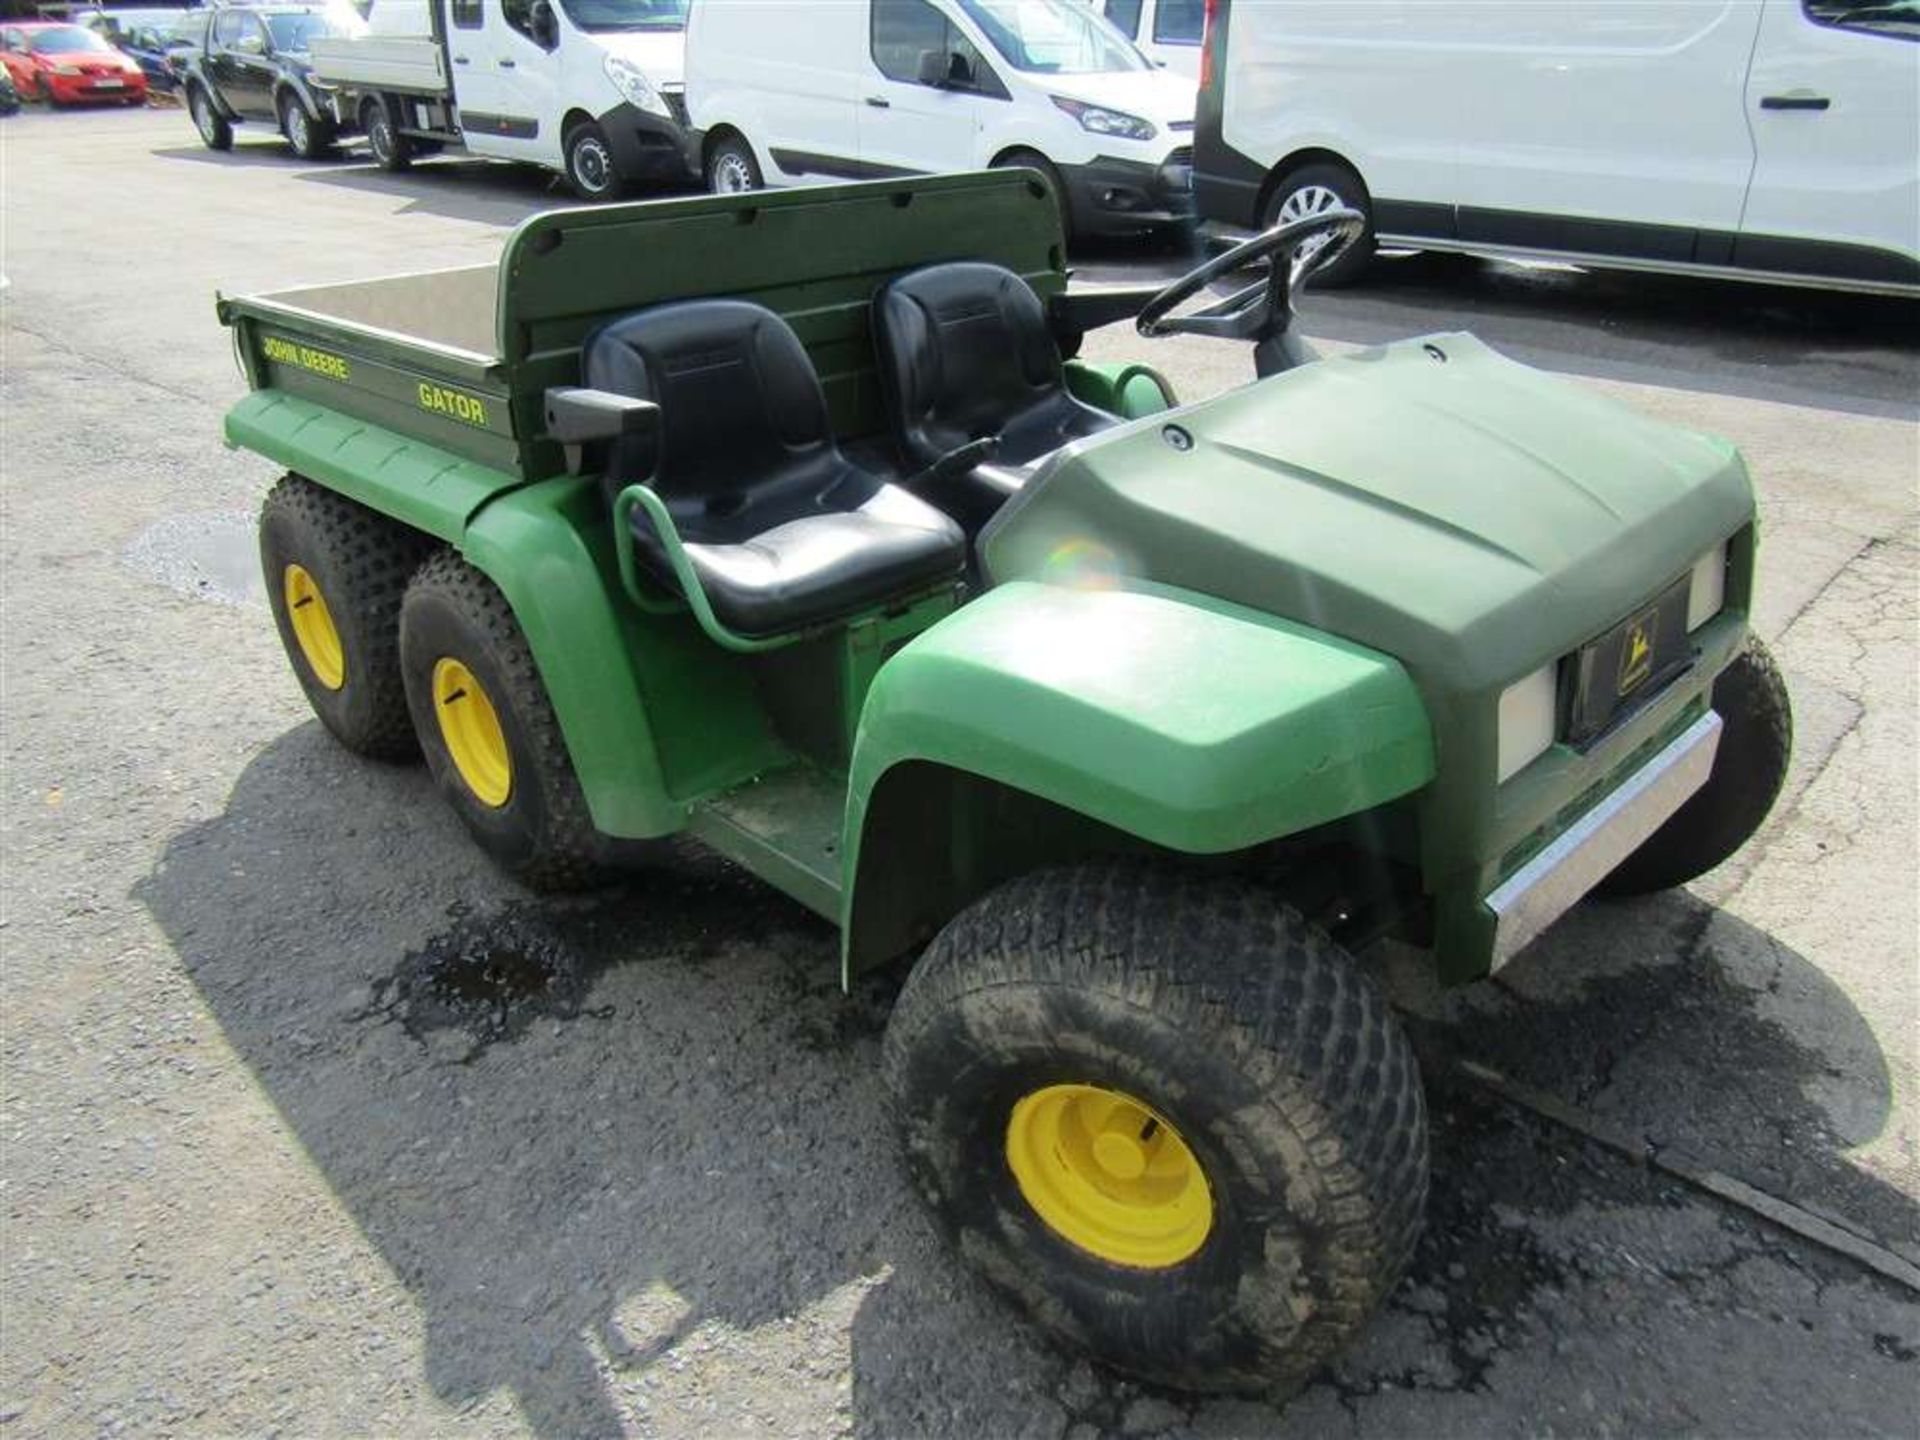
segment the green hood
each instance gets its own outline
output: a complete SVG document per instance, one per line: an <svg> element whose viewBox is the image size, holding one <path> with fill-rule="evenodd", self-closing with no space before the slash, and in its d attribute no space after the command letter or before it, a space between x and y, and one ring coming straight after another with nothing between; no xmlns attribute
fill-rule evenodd
<svg viewBox="0 0 1920 1440"><path fill-rule="evenodd" d="M1754 501L1741 460L1727 443L1645 418L1582 389L1511 362L1468 335L1443 335L1328 359L1102 437L1067 455L998 516L983 538L984 561L994 582L1023 578L1076 582L1084 572L1116 571L1220 597L1330 632L1398 657L1432 698L1460 699L1499 688L1615 623L1749 521ZM1170 425L1192 437L1187 449L1168 441Z"/></svg>

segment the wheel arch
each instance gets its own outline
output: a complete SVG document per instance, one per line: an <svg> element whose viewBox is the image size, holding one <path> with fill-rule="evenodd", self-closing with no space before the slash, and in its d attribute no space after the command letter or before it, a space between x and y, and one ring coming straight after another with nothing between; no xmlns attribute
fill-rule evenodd
<svg viewBox="0 0 1920 1440"><path fill-rule="evenodd" d="M1269 203L1280 186L1294 173L1315 164L1335 165L1351 173L1359 182L1370 205L1372 200L1371 189L1361 168L1347 156L1330 148L1318 146L1306 146L1295 149L1270 168L1261 186L1256 204L1256 217L1264 217Z"/></svg>
<svg viewBox="0 0 1920 1440"><path fill-rule="evenodd" d="M701 135L699 152L701 178L704 179L715 149L721 143L728 140L738 140L748 148L761 168L763 176L768 172L768 157L763 157L758 148L742 127L723 120L707 128Z"/></svg>
<svg viewBox="0 0 1920 1440"><path fill-rule="evenodd" d="M562 116L559 127L559 142L563 154L575 131L585 124L597 124L596 117L578 105L568 109Z"/></svg>

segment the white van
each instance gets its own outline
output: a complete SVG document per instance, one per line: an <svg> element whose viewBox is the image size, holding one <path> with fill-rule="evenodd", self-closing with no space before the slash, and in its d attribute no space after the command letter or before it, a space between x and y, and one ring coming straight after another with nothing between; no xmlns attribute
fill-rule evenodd
<svg viewBox="0 0 1920 1440"><path fill-rule="evenodd" d="M1203 219L1252 229L1340 204L1365 212L1383 246L1493 253L1891 293L1920 290L1920 13L1910 0L1593 0L1577 4L1516 0L1239 0L1210 0L1196 139L1196 205ZM1352 278L1369 253L1357 245L1321 281Z"/></svg>
<svg viewBox="0 0 1920 1440"><path fill-rule="evenodd" d="M716 193L812 181L1013 166L1031 166L1052 183L1072 234L1144 230L1189 216L1193 85L1152 65L1082 0L701 0L692 7L687 40L687 103L708 184Z"/></svg>
<svg viewBox="0 0 1920 1440"><path fill-rule="evenodd" d="M562 172L578 195L589 200L612 199L636 183L681 180L689 175L681 89L687 0L373 0L365 33L314 41L312 49L314 75L328 91L339 128L364 131L376 162L391 170L404 169L413 157L459 143L474 155L529 162Z"/></svg>
<svg viewBox="0 0 1920 1440"><path fill-rule="evenodd" d="M1189 79L1197 79L1200 67L1200 51L1204 27L1204 0L1090 0L1123 35L1132 40L1147 58Z"/></svg>

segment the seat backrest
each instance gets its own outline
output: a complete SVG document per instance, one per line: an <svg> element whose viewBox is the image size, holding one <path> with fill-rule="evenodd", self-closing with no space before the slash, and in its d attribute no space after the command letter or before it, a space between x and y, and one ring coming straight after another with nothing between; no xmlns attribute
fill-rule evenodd
<svg viewBox="0 0 1920 1440"><path fill-rule="evenodd" d="M925 267L894 279L874 296L873 331L879 374L902 449L911 463L926 464L973 439L1001 432L1011 418L1064 387L1062 363L1039 298L1019 276L997 265L958 261Z"/></svg>
<svg viewBox="0 0 1920 1440"><path fill-rule="evenodd" d="M660 305L610 322L588 337L583 354L583 377L588 386L655 402L661 409L659 440L626 438L612 446L606 477L610 495L634 481L649 479L662 498L715 502L746 495L761 481L792 476L811 462L831 463L837 456L822 389L804 347L783 319L761 306L734 300L697 300Z"/></svg>

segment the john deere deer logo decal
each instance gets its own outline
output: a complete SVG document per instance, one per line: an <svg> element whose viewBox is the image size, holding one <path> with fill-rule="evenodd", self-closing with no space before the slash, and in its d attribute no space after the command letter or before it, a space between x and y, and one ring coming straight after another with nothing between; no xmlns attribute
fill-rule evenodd
<svg viewBox="0 0 1920 1440"><path fill-rule="evenodd" d="M1647 679L1651 672L1653 659L1652 628L1657 612L1650 611L1631 622L1622 649L1616 693L1624 697Z"/></svg>

